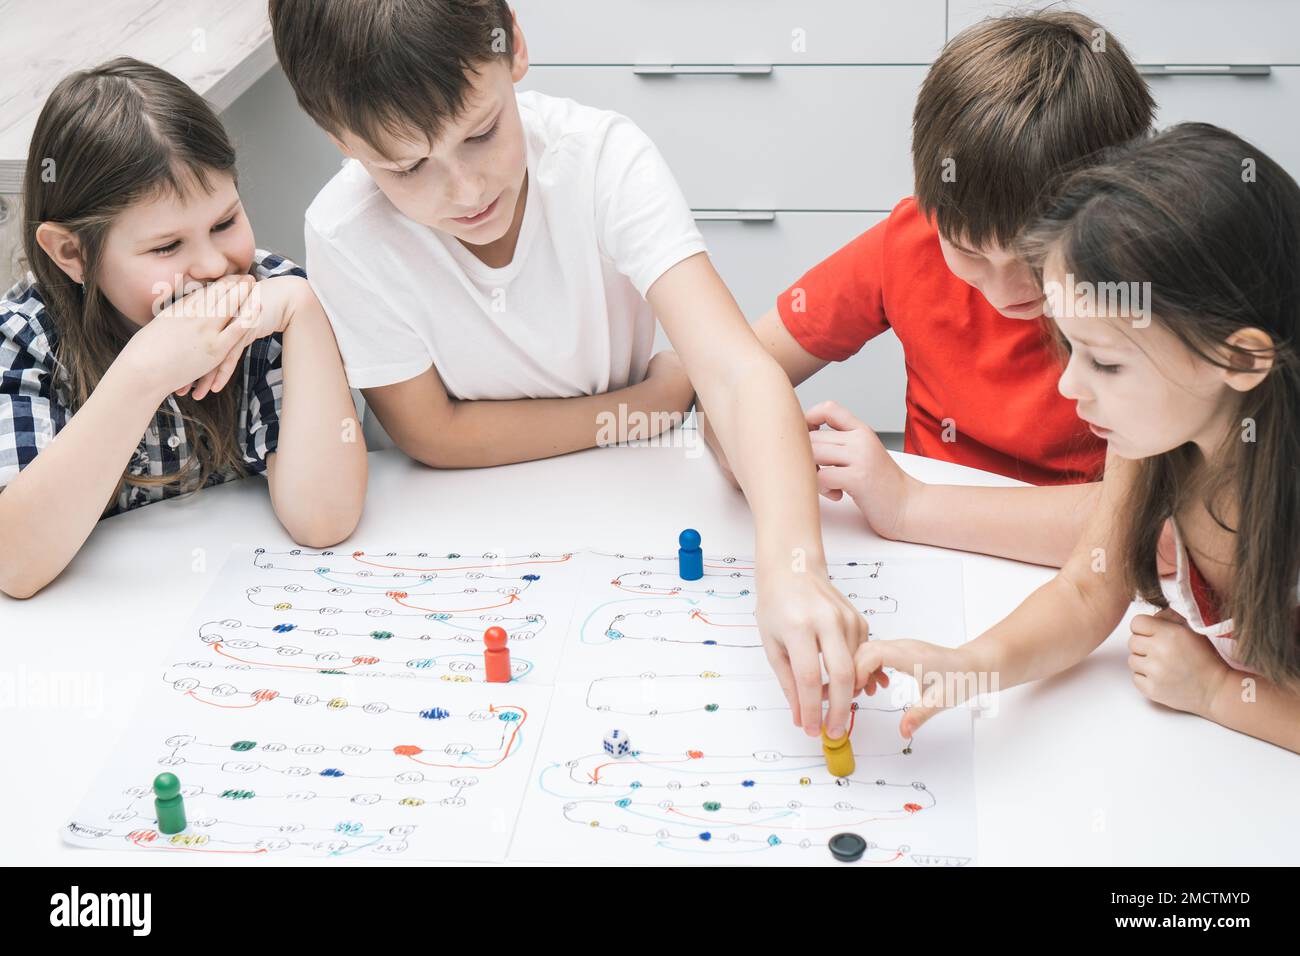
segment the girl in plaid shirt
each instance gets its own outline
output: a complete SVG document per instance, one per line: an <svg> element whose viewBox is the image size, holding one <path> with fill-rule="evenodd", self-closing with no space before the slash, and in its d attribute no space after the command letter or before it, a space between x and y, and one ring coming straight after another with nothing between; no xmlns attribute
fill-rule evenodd
<svg viewBox="0 0 1300 956"><path fill-rule="evenodd" d="M167 72L127 57L64 78L45 103L32 138L24 182L25 252L30 272L0 302L0 590L14 597L30 597L62 572L102 517L252 473L266 476L276 515L294 540L310 547L328 547L349 536L359 519L366 483L365 449L332 331L300 268L258 248L237 194L234 150L219 120L198 95Z"/></svg>

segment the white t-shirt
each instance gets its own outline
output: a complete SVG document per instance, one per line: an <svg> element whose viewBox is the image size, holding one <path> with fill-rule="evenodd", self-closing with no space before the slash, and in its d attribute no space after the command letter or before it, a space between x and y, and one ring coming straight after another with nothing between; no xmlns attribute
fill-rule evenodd
<svg viewBox="0 0 1300 956"><path fill-rule="evenodd" d="M351 387L368 388L403 382L435 366L451 397L468 400L567 397L611 391L643 380L653 346L655 318L643 295L666 270L706 248L685 199L664 160L647 136L626 117L531 91L516 94L527 146L529 187L514 260L503 268L487 267L452 236L409 219L394 208L358 161L349 161L320 192L306 213L307 274L333 326Z"/></svg>

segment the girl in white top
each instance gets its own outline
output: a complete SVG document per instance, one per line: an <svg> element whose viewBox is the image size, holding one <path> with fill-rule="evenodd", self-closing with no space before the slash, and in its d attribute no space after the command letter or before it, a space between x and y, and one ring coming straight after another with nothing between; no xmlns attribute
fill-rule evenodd
<svg viewBox="0 0 1300 956"><path fill-rule="evenodd" d="M1040 221L1023 236L1023 251L1042 273L1049 314L1071 353L1059 387L1109 448L1101 503L1066 567L1003 621L956 651L913 641L872 641L856 653L859 686L883 664L916 674L925 689L921 705L907 710L899 728L906 737L939 710L960 702L962 683L950 675L976 673L998 689L1054 674L1077 663L1118 627L1135 593L1161 610L1132 618L1128 665L1136 688L1148 698L1300 753L1300 641L1297 637L1297 582L1300 578L1300 366L1296 351L1300 319L1300 187L1280 166L1228 131L1204 124L1184 124L1116 152L1100 166L1073 174ZM1174 527L1177 572L1165 596L1154 560L1162 528L1171 519Z"/></svg>

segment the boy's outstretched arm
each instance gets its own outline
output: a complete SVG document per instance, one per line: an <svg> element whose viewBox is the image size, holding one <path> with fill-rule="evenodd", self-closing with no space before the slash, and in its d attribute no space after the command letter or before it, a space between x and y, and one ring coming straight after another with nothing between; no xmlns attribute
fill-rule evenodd
<svg viewBox="0 0 1300 956"><path fill-rule="evenodd" d="M678 422L691 405L694 392L679 359L669 351L653 356L646 379L638 384L607 393L573 398L463 401L450 398L435 368L401 383L362 390L365 399L395 443L411 457L434 468L486 467L551 457L604 444L647 438ZM650 423L644 434L637 429L640 422Z"/></svg>
<svg viewBox="0 0 1300 956"><path fill-rule="evenodd" d="M661 274L646 294L712 419L713 429L749 502L755 520L759 626L767 653L796 719L810 736L818 734L822 723L822 661L830 678L827 731L841 737L846 726L853 692L852 653L867 637L866 620L827 579L813 464L804 418L786 373L761 346L706 254L697 252Z"/></svg>
<svg viewBox="0 0 1300 956"><path fill-rule="evenodd" d="M773 308L752 326L753 331L764 349L774 358L786 374L792 386L797 386L830 363L806 351L785 327L777 309ZM696 406L700 412L698 419L701 433L727 477L735 484L735 477L713 430L708 416L701 405Z"/></svg>

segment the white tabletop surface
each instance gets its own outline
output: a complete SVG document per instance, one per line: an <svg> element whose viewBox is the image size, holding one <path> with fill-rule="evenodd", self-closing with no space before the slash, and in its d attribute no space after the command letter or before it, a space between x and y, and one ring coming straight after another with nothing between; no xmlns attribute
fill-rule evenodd
<svg viewBox="0 0 1300 956"><path fill-rule="evenodd" d="M974 721L979 863L984 864L1282 864L1300 860L1296 799L1300 794L1300 756L1201 719L1150 703L1133 687L1127 667L1126 623L1083 663L1053 679L1001 692L995 714ZM88 866L110 864L197 865L190 856L78 849L64 845L60 831L131 718L145 684L221 568L231 545L294 546L274 518L262 479L254 478L203 491L188 499L160 503L103 521L63 576L28 602L0 598L0 751L5 762L0 808L10 833L0 844L0 863ZM602 448L546 461L482 470L434 471L393 450L371 452L367 511L348 547L417 550L438 545L498 550L596 547L632 551L669 548L682 527L698 528L709 550L752 554L752 522L743 498L725 482L710 456L695 447ZM1051 576L1049 569L963 554L966 635L977 636ZM851 502L821 504L827 550L874 557L934 554L936 549L878 540ZM1005 478L922 458L897 455L906 471L928 482L1014 485Z"/></svg>

